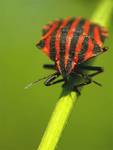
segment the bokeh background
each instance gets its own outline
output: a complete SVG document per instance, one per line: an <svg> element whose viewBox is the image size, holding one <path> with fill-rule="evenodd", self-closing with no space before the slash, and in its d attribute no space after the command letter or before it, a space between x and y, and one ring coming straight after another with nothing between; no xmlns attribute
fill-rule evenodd
<svg viewBox="0 0 113 150"><path fill-rule="evenodd" d="M98 0L44 0L1 0L0 3L0 150L35 150L40 142L41 138L50 116L61 92L61 84L50 87L45 87L43 82L27 90L23 88L30 82L53 72L51 71L45 70L41 67L45 63L51 63L51 61L39 50L35 47L36 41L40 39L42 26L55 18L64 18L68 16L82 16L88 18L90 18L95 9L98 4ZM105 45L109 46L109 51L106 53L98 57L94 63L94 65L102 66L106 69L104 73L94 78L103 84L103 87L101 88L93 84L87 86L82 90L82 94L78 100L63 134L57 148L59 150L112 150L113 147L112 142L113 127L112 116L113 109L112 105L113 97L113 17L112 17L109 28L110 34L109 38L106 42Z"/></svg>

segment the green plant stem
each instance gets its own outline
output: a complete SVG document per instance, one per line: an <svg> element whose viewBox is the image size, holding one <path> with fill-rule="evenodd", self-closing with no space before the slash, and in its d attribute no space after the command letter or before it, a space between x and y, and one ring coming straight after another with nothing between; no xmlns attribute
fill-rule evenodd
<svg viewBox="0 0 113 150"><path fill-rule="evenodd" d="M76 98L76 94L75 92L71 92L71 93L67 95L60 98L55 108L51 118L49 124L43 137L40 145L38 149L39 150L54 150L55 147L60 137L62 131L72 110L73 107L76 99L77 97Z"/></svg>
<svg viewBox="0 0 113 150"><path fill-rule="evenodd" d="M60 138L62 132L66 124L71 112L74 105L77 100L77 95L76 93L71 91L71 89L67 87L68 91L66 94L65 90L64 88L63 95L60 99L59 99L53 112L50 120L44 134L42 138L42 140L37 150L54 150ZM113 10L113 1L111 0L102 0L98 7L95 11L93 15L91 20L103 26L107 26L108 24L109 19Z"/></svg>

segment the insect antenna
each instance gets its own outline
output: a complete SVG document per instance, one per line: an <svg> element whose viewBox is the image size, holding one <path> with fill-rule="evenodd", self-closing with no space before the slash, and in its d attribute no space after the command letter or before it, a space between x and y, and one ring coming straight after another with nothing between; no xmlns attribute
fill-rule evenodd
<svg viewBox="0 0 113 150"><path fill-rule="evenodd" d="M27 89L37 84L39 84L37 83L45 79L46 79L50 76L52 75L49 75L44 77L39 79L32 82L26 86L25 87L24 89Z"/></svg>

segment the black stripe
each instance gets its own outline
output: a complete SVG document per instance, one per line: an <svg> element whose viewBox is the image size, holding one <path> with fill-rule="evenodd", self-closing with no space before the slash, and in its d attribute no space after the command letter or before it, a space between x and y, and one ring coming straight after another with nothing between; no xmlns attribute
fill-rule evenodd
<svg viewBox="0 0 113 150"><path fill-rule="evenodd" d="M39 49L43 48L45 45L45 41L44 40L40 40L36 45Z"/></svg>
<svg viewBox="0 0 113 150"><path fill-rule="evenodd" d="M103 44L106 38L106 36L102 35L102 30L100 26L99 25L99 30L100 38Z"/></svg>
<svg viewBox="0 0 113 150"><path fill-rule="evenodd" d="M93 40L94 38L94 30L95 24L90 24L89 32L88 34Z"/></svg>
<svg viewBox="0 0 113 150"><path fill-rule="evenodd" d="M82 46L82 48L78 55L78 63L79 65L82 61L83 62L85 54L88 48L88 43L89 37L86 36L84 39Z"/></svg>
<svg viewBox="0 0 113 150"><path fill-rule="evenodd" d="M94 40L94 30L95 26L99 26L98 25L93 23L91 24L90 25L88 36L90 37L85 37L83 43L81 51L79 52L78 59L78 64L82 63L84 61L84 57L87 50L88 50L88 45L89 47L88 42L89 38L91 37L91 38L93 42L94 46L93 50L94 54L100 53L101 52L101 48L98 46Z"/></svg>
<svg viewBox="0 0 113 150"><path fill-rule="evenodd" d="M98 25L93 23L90 25L89 36L91 36L94 40L94 27L96 27L96 25L99 29L99 33L101 41L104 42L104 41L106 37L102 35L101 27Z"/></svg>
<svg viewBox="0 0 113 150"><path fill-rule="evenodd" d="M95 39L93 42L94 45L93 52L95 55L101 52L101 49L99 45L97 44L96 43ZM94 40L94 29L95 27L99 27L99 35L101 40L102 40L101 37L102 39L101 34L101 29L99 25L95 24L93 24L92 27L92 32L91 30L93 37Z"/></svg>
<svg viewBox="0 0 113 150"><path fill-rule="evenodd" d="M56 51L55 44L57 29L58 30L62 22L62 20L60 20L56 28L53 32L51 36L50 45L50 59L55 60L56 55Z"/></svg>
<svg viewBox="0 0 113 150"><path fill-rule="evenodd" d="M82 28L85 22L85 19L81 19L76 28L75 33L74 31L73 37L71 41L69 52L68 65L67 63L66 70L67 72L71 69L73 60L75 55L75 51L79 37L83 32L83 28Z"/></svg>
<svg viewBox="0 0 113 150"><path fill-rule="evenodd" d="M94 46L93 51L94 54L96 54L100 52L101 52L101 47L100 49L99 45L97 45L95 40L94 39L94 29L95 27L99 27L100 38L101 40L101 29L99 25L95 24L91 24L90 28L89 35L92 37Z"/></svg>
<svg viewBox="0 0 113 150"><path fill-rule="evenodd" d="M102 42L104 42L105 38L106 37L102 36L101 31L102 33L101 28L99 25L95 24L91 24L90 31L89 35L94 39L94 29L97 25L99 29L99 35ZM102 51L99 45L95 43L97 42L94 40L93 39L94 49L93 47L93 52L95 55L101 52Z"/></svg>
<svg viewBox="0 0 113 150"><path fill-rule="evenodd" d="M73 18L69 20L67 24L64 28L63 27L61 31L60 42L60 68L63 76L65 77L66 73L65 66L65 61L64 63L65 58L65 54L66 44L66 38L70 28L75 18Z"/></svg>
<svg viewBox="0 0 113 150"><path fill-rule="evenodd" d="M89 38L92 38L93 44L95 43L94 38L94 27L98 25L95 25L97 24L91 23L89 29L88 36L90 37L85 37L84 40L81 51L80 52L78 57L79 57L78 63L80 64L81 63L84 61L84 57L89 45L88 46L88 42Z"/></svg>
<svg viewBox="0 0 113 150"><path fill-rule="evenodd" d="M102 49L99 47L100 46L95 43L94 46L93 51L95 55L100 53L101 51L102 53Z"/></svg>
<svg viewBox="0 0 113 150"><path fill-rule="evenodd" d="M103 44L106 38L106 36L104 36L101 34L100 33L100 38Z"/></svg>

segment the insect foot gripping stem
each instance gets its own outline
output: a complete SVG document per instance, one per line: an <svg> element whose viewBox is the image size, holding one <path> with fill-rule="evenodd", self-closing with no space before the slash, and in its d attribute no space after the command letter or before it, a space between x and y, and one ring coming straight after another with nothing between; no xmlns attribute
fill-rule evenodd
<svg viewBox="0 0 113 150"><path fill-rule="evenodd" d="M107 47L103 47L103 52L105 52L110 48Z"/></svg>

